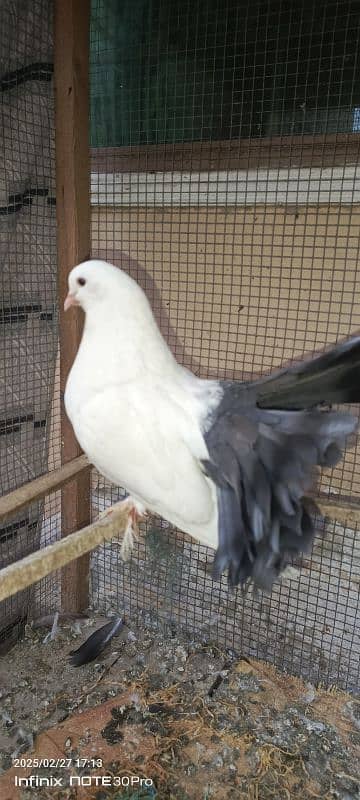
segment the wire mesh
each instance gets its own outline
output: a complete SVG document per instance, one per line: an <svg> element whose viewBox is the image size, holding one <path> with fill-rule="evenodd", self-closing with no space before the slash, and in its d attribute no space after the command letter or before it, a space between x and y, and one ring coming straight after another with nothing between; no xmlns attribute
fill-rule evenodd
<svg viewBox="0 0 360 800"><path fill-rule="evenodd" d="M120 265L139 281L149 296L161 329L179 361L203 377L219 376L242 380L275 369L285 361L301 359L305 354L321 349L359 329L359 119L360 97L359 52L360 11L357 1L276 3L270 1L168 0L93 0L91 34L92 253ZM92 556L93 601L102 608L122 607L131 615L141 614L151 624L182 625L249 655L259 656L303 677L354 689L359 684L359 538L356 532L332 522L318 520L318 535L311 558L302 560L292 578L277 583L271 595L230 596L225 582L212 582L210 568L213 554L157 520L149 520L146 543L141 542L130 564L122 565L117 546L107 544ZM322 476L319 490L341 499L360 496L358 448L353 449L338 467ZM93 484L94 514L118 498L120 492L95 474Z"/></svg>
<svg viewBox="0 0 360 800"><path fill-rule="evenodd" d="M9 0L0 4L0 82L1 88L0 125L0 265L1 293L0 316L0 435L1 494L7 492L54 467L56 463L60 442L55 382L57 346L57 300L54 153L54 129L52 4L44 0ZM57 513L57 500L48 500L34 504L0 525L0 565L4 566L35 550L51 537L52 523ZM0 647L5 648L18 638L35 604L43 601L48 607L56 587L55 580L40 587L31 588L0 604Z"/></svg>
<svg viewBox="0 0 360 800"><path fill-rule="evenodd" d="M360 14L357 2L288 3L157 0L93 0L91 40L92 252L126 268L146 290L163 333L179 361L199 375L246 379L328 345L359 328L358 279L360 81L358 53ZM58 375L54 159L52 5L42 0L9 0L0 6L0 58L2 154L0 216L1 305L0 310L1 383L0 454L3 493L58 465L60 449L60 407ZM312 557L297 564L292 577L276 585L271 595L229 596L226 581L214 582L211 577L212 552L195 544L160 520L149 519L146 540L140 542L131 563L122 565L117 544L107 544L92 555L92 601L101 608L122 608L133 617L140 615L149 625L182 626L249 655L259 656L303 677L354 689L359 684L359 538L357 532L320 519ZM59 537L61 525L60 493L55 493L4 523L0 529L0 563L4 566ZM0 649L7 647L20 636L29 616L61 608L57 575L0 605ZM342 499L359 497L358 451L355 447L338 467L322 476L319 490ZM92 495L94 515L123 494L94 473Z"/></svg>

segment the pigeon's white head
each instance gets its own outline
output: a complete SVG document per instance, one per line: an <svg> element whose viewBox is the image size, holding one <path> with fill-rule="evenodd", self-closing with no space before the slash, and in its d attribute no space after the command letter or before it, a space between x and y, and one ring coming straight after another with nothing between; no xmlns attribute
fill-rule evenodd
<svg viewBox="0 0 360 800"><path fill-rule="evenodd" d="M147 303L143 291L134 280L122 270L111 264L101 260L94 259L81 263L72 269L68 278L68 293L64 303L64 311L68 310L72 306L80 306L86 313L109 309L115 303L119 312L127 310L136 300Z"/></svg>
<svg viewBox="0 0 360 800"><path fill-rule="evenodd" d="M72 306L79 306L84 310L86 317L81 344L83 354L99 347L104 370L111 363L110 369L114 369L114 357L117 370L120 361L123 374L132 375L141 370L144 362L156 372L177 368L177 364L162 336L154 318L151 307L143 290L126 272L104 261L94 259L84 262L73 268L68 277L68 293L64 303L65 312Z"/></svg>

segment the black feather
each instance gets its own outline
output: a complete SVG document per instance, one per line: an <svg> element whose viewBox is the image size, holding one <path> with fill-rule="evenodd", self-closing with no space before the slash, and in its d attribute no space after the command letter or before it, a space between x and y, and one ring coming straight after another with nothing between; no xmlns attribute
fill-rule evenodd
<svg viewBox="0 0 360 800"><path fill-rule="evenodd" d="M210 458L203 462L204 471L217 484L218 506L218 546L214 563L214 574L218 579L226 568L230 585L243 584L250 578L256 586L268 589L291 558L311 549L314 533L313 515L319 512L314 503L310 511L305 495L315 482L318 466L335 466L341 457L348 438L357 428L357 419L350 414L329 409L332 403L360 403L360 336L337 346L331 351L313 360L253 383L222 382L223 397L204 433Z"/></svg>
<svg viewBox="0 0 360 800"><path fill-rule="evenodd" d="M96 659L103 651L112 638L120 632L124 624L123 619L119 617L112 620L91 634L79 648L70 652L70 657L69 661L72 666L81 666Z"/></svg>
<svg viewBox="0 0 360 800"><path fill-rule="evenodd" d="M355 337L337 345L328 352L294 367L291 367L258 382L258 405L263 408L290 409L294 410L308 408L322 404L360 403L360 337Z"/></svg>

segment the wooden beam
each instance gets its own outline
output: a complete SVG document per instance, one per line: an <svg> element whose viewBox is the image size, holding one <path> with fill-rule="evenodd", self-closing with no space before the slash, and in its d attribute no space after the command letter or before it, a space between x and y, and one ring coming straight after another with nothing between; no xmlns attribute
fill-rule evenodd
<svg viewBox="0 0 360 800"><path fill-rule="evenodd" d="M347 500L345 501L338 501L333 497L326 498L322 495L318 496L313 498L321 513L324 517L332 520L339 524L352 529L360 529L360 504L356 502Z"/></svg>
<svg viewBox="0 0 360 800"><path fill-rule="evenodd" d="M40 499L59 489L72 480L80 473L91 468L87 456L83 454L65 464L61 467L45 474L8 493L0 498L0 518L1 522L5 521L7 517L11 516L20 511L24 507L35 501Z"/></svg>
<svg viewBox="0 0 360 800"><path fill-rule="evenodd" d="M41 549L6 567L0 571L0 602L43 578L55 570L70 563L78 563L83 556L100 544L124 533L128 522L129 512L128 500L117 502L111 512L96 522L84 528L45 548ZM333 500L321 499L317 498L317 503L320 510L325 516L333 518L352 529L360 527L360 506L350 502L345 506L338 506ZM186 536L189 541L192 539Z"/></svg>
<svg viewBox="0 0 360 800"><path fill-rule="evenodd" d="M80 342L83 321L79 310L72 309L64 320L63 304L67 289L68 274L74 265L88 258L90 253L89 130L89 42L90 0L55 0L55 85L56 141L57 235L60 314L60 381L62 394ZM90 475L88 471L80 474L77 479L62 489L62 535L66 536L88 524L91 512L90 501ZM62 609L69 611L81 611L88 606L89 558L86 554L64 570L62 577ZM81 450L74 436L71 425L62 407L61 430L62 464L80 456Z"/></svg>
<svg viewBox="0 0 360 800"><path fill-rule="evenodd" d="M100 173L145 172L167 171L174 172L180 171L187 172L230 170L271 169L298 167L332 167L358 163L360 155L360 140L359 133L354 134L331 134L311 136L280 136L268 138L191 142L151 145L136 145L120 147L100 147L91 149L91 171Z"/></svg>
<svg viewBox="0 0 360 800"><path fill-rule="evenodd" d="M129 516L129 503L125 500L119 502L111 513L79 531L69 535L57 542L33 553L16 562L11 564L0 571L0 602L42 579L52 572L70 563L78 563L84 555L97 546L125 532Z"/></svg>

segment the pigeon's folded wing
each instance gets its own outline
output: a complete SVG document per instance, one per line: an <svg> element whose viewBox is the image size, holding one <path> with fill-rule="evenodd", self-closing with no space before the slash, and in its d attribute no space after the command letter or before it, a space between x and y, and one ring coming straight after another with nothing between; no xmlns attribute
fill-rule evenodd
<svg viewBox="0 0 360 800"><path fill-rule="evenodd" d="M129 492L143 502L145 506L179 525L188 526L192 523L199 525L206 523L213 508L212 493L209 482L205 476L200 461L206 450L201 431L172 400L154 386L139 382L128 387L109 387L89 398L78 419L76 433L91 461L108 479L118 485L124 485Z"/></svg>

